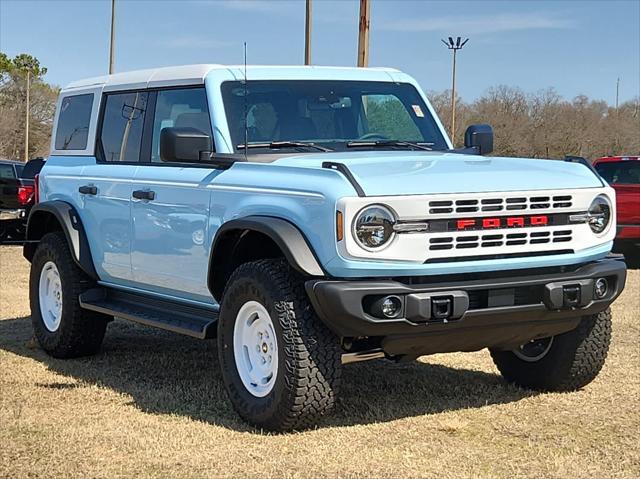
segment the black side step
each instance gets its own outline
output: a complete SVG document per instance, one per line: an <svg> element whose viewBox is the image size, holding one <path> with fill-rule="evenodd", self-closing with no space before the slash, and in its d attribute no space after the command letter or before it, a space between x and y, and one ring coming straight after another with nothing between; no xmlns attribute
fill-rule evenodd
<svg viewBox="0 0 640 479"><path fill-rule="evenodd" d="M124 292L108 288L96 288L87 291L79 296L79 301L82 308L114 316L146 325L167 330L196 338L207 339L215 336L218 313L212 310L206 309L133 293Z"/></svg>

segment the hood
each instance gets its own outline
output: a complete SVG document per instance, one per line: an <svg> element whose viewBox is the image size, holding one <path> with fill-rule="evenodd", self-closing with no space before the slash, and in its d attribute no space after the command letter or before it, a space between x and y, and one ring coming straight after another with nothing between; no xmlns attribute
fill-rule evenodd
<svg viewBox="0 0 640 479"><path fill-rule="evenodd" d="M567 189L602 187L603 183L595 174L583 165L569 162L534 159L487 157L436 152L361 151L312 154L282 157L273 163L285 166L319 168L326 161L345 163L368 196L416 195L421 194Z"/></svg>

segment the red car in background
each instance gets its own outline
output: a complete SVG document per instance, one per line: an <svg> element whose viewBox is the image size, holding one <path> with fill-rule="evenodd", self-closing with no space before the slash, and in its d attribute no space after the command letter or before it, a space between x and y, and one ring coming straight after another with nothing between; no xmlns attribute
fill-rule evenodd
<svg viewBox="0 0 640 479"><path fill-rule="evenodd" d="M618 230L616 238L617 246L624 251L632 254L634 260L638 260L640 255L640 156L616 156L614 157L604 157L594 160L593 165L598 173L616 190L617 206L617 222Z"/></svg>

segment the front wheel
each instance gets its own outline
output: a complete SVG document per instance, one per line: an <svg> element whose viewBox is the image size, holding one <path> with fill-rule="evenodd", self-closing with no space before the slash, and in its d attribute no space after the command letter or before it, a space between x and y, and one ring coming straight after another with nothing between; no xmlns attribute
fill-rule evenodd
<svg viewBox="0 0 640 479"><path fill-rule="evenodd" d="M611 339L611 311L608 309L598 314L583 317L577 328L571 331L552 337L534 340L512 351L491 350L491 355L497 367L506 380L526 388L543 391L575 391L585 386L595 379L604 365Z"/></svg>
<svg viewBox="0 0 640 479"><path fill-rule="evenodd" d="M257 427L274 431L298 430L314 425L318 419L333 407L341 373L341 350L338 339L316 316L307 298L301 279L285 261L269 259L243 264L233 274L223 295L218 326L218 350L224 383L233 406L240 416Z"/></svg>

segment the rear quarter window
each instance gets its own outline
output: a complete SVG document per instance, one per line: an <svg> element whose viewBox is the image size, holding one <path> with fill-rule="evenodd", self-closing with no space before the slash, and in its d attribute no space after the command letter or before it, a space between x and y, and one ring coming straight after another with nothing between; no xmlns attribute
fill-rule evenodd
<svg viewBox="0 0 640 479"><path fill-rule="evenodd" d="M84 150L87 146L89 126L91 117L93 100L94 94L84 94L80 95L67 96L62 99L56 132L55 145L55 150Z"/></svg>
<svg viewBox="0 0 640 479"><path fill-rule="evenodd" d="M12 165L8 164L0 164L0 179L14 179L16 178L14 170Z"/></svg>

